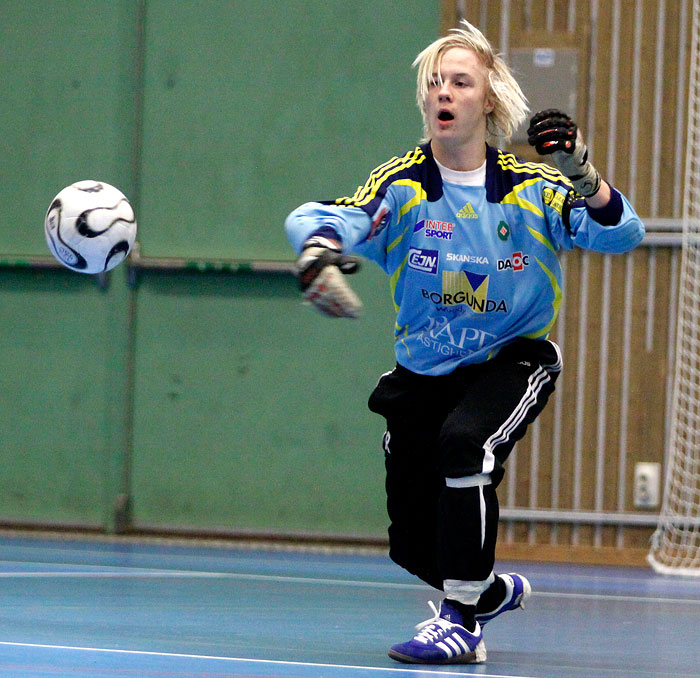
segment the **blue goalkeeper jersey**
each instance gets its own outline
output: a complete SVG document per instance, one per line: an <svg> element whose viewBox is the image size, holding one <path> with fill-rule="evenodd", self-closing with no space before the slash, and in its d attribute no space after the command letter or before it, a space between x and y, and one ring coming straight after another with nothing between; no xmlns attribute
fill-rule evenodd
<svg viewBox="0 0 700 678"><path fill-rule="evenodd" d="M324 234L341 239L345 253L355 253L375 261L389 276L390 290L396 312L395 349L397 362L416 374L444 375L458 367L491 359L501 347L519 338L546 339L556 320L562 300L562 276L557 254L560 249L577 247L611 253L627 252L641 242L645 228L628 201L614 189L610 207L592 211L557 170L545 164L527 162L487 145L485 185L463 185L443 180L428 143L378 166L353 196L330 201L306 203L290 214L286 222L287 235L298 252L311 234Z"/></svg>

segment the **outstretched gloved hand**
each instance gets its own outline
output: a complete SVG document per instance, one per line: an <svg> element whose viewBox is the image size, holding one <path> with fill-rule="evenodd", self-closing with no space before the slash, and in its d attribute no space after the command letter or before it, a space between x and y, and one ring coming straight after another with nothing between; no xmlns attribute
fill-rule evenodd
<svg viewBox="0 0 700 678"><path fill-rule="evenodd" d="M571 181L576 191L585 198L590 198L598 192L601 184L601 175L588 160L588 152L581 132L574 121L565 113L557 109L548 109L537 113L531 118L528 133L528 141L540 155L551 155L553 163L561 173Z"/></svg>
<svg viewBox="0 0 700 678"><path fill-rule="evenodd" d="M311 303L323 314L332 317L358 317L363 304L344 279L344 274L354 274L359 268L359 260L355 257L343 255L340 245L326 238L316 236L307 240L296 263L296 270L304 298Z"/></svg>

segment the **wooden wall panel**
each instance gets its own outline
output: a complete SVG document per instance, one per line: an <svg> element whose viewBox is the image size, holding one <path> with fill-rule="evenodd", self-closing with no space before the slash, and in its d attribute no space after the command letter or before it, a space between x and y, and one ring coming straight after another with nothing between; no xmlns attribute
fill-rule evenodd
<svg viewBox="0 0 700 678"><path fill-rule="evenodd" d="M576 560L643 564L653 526L633 524L639 514L653 520L654 512L645 513L633 507L633 476L636 461L664 462L675 335L675 301L679 272L679 249L677 245L653 246L647 242L629 255L613 256L576 251L562 255L566 276L564 307L551 338L562 346L565 364L555 397L509 459L509 471L500 492L503 511L501 555L560 559L575 553ZM690 45L689 0L501 0L443 1L443 33L464 17L479 27L505 57L515 48L577 48L579 64L576 118L586 137L592 159L604 177L629 197L651 231L664 228L659 219L678 229L680 225L685 135L685 101ZM590 512L607 520L554 520L554 512ZM532 148L521 145L508 148L527 160L539 160ZM519 518L525 509L539 509L550 516L539 521L534 514Z"/></svg>

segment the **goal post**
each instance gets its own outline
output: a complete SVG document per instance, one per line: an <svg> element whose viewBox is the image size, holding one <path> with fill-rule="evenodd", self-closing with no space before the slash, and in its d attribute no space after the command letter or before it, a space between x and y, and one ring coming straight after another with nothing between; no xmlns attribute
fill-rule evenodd
<svg viewBox="0 0 700 678"><path fill-rule="evenodd" d="M692 33L688 96L688 115L683 212L683 231L676 343L676 359L673 390L669 444L667 458L663 501L657 527L653 535L648 560L656 571L667 574L700 576L700 81L700 0L692 0Z"/></svg>

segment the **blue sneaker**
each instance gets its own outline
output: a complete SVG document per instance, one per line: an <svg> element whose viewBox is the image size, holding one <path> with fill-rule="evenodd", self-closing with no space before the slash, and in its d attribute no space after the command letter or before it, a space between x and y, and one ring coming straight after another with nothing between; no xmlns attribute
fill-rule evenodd
<svg viewBox="0 0 700 678"><path fill-rule="evenodd" d="M480 663L486 661L486 649L478 622L473 633L469 632L466 628L450 620L461 619L460 613L443 600L439 612L431 600L430 604L435 616L417 625L419 632L411 641L392 646L388 653L391 658L404 663L441 664L465 664Z"/></svg>
<svg viewBox="0 0 700 678"><path fill-rule="evenodd" d="M477 621L481 626L485 625L503 612L525 607L525 601L531 596L531 587L529 582L524 576L513 573L496 575L505 582L506 590L506 594L502 602L492 611L485 613L477 613L475 617Z"/></svg>

